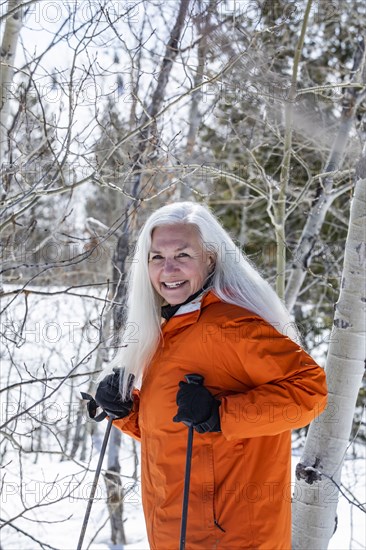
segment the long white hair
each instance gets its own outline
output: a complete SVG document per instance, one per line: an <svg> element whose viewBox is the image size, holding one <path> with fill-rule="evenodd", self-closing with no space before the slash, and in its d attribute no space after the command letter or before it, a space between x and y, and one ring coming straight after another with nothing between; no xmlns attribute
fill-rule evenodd
<svg viewBox="0 0 366 550"><path fill-rule="evenodd" d="M299 341L299 335L289 313L275 292L236 245L214 215L204 205L192 202L177 202L159 208L147 220L138 237L127 284L127 310L126 321L120 339L118 352L103 373L103 377L115 367L125 369L121 391L124 398L128 393L128 375L135 375L135 385L141 384L142 376L157 348L161 335L161 308L163 301L150 282L148 268L148 256L150 252L152 233L155 228L165 225L184 224L191 224L197 227L204 249L215 257L215 267L211 281L210 287L222 301L243 307L252 311L267 321L279 331L295 341Z"/></svg>

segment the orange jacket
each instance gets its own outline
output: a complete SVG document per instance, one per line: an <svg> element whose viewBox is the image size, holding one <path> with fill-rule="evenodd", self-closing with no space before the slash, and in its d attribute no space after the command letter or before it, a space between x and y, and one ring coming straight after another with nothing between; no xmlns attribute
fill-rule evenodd
<svg viewBox="0 0 366 550"><path fill-rule="evenodd" d="M202 298L181 307L177 314L162 326L163 340L146 373L130 417L115 421L115 425L141 441L142 499L150 548L156 550L178 550L179 542L187 436L187 426L171 421L177 410L176 397L179 382L188 373L198 373L205 377L204 383L210 392L221 399L220 413L222 433L194 434L186 544L186 550L246 549L289 550L291 546L291 430L309 424L326 406L326 387L324 371L304 351L258 316L242 308L221 302L211 291Z"/></svg>

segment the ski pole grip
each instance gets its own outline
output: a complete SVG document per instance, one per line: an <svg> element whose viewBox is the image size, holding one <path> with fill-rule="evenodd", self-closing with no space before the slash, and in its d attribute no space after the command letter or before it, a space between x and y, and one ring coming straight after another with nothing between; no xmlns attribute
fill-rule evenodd
<svg viewBox="0 0 366 550"><path fill-rule="evenodd" d="M191 374L185 375L186 382L189 384L202 385L203 385L204 379L204 378L202 375L193 373Z"/></svg>

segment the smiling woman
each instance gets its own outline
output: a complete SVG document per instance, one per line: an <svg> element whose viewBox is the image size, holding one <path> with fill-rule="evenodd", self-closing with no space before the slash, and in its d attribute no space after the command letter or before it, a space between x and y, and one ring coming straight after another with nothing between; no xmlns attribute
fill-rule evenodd
<svg viewBox="0 0 366 550"><path fill-rule="evenodd" d="M129 277L126 331L122 336L124 345L111 365L116 369L99 383L95 398L97 404L116 417L115 426L141 441L141 468L143 503L150 548L154 550L170 550L179 546L188 423L198 432L193 447L186 541L187 550L229 549L287 550L291 549L291 480L290 476L291 430L306 425L325 408L326 387L324 372L297 343L297 332L287 311L269 284L262 278L208 209L199 204L184 202L162 207L150 216L140 233ZM138 330L138 340L128 338L130 323ZM195 373L188 380L204 379L204 385L185 383L184 378ZM131 394L131 380L136 386Z"/></svg>
<svg viewBox="0 0 366 550"><path fill-rule="evenodd" d="M201 289L207 281L214 268L214 256L205 250L198 232L195 226L190 224L179 224L157 227L152 234L151 249L149 255L149 274L151 283L158 294L164 298L167 304L175 305L184 302L192 295Z"/></svg>

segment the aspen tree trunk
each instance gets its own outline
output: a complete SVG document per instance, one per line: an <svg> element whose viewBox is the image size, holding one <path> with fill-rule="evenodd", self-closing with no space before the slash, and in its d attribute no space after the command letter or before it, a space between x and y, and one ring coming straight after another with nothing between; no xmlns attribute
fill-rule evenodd
<svg viewBox="0 0 366 550"><path fill-rule="evenodd" d="M12 93L12 86L14 74L14 61L20 32L23 24L22 19L22 14L21 9L14 11L13 10L22 3L22 0L9 0L7 12L12 13L6 20L1 47L0 60L0 85L1 89L0 110L0 164L6 163L8 159L8 141L7 136L10 111L10 101ZM5 188L2 192L7 191Z"/></svg>
<svg viewBox="0 0 366 550"><path fill-rule="evenodd" d="M286 234L285 230L287 189L290 178L290 171L292 152L293 120L293 113L297 90L297 85L299 66L312 4L312 0L308 0L305 9L300 35L295 50L291 81L289 92L285 107L285 122L284 153L280 177L280 187L278 197L273 200L273 219L276 238L276 291L280 298L284 300L285 290L286 250Z"/></svg>
<svg viewBox="0 0 366 550"><path fill-rule="evenodd" d="M108 463L107 470L104 476L108 496L107 503L110 518L111 530L111 540L113 544L126 544L126 538L124 529L123 510L123 489L121 477L121 467L119 459L119 454L122 438L122 433L117 428L113 427L111 433L108 451Z"/></svg>
<svg viewBox="0 0 366 550"><path fill-rule="evenodd" d="M202 120L202 115L199 108L203 95L202 88L199 88L203 81L208 47L208 32L210 24L211 10L214 6L214 2L210 0L204 20L197 22L197 28L198 34L202 36L198 45L198 62L194 79L193 87L197 88L192 94L188 119L189 125L185 155L187 164L192 160L198 130ZM189 200L192 191L188 186L182 185L180 189L180 200Z"/></svg>
<svg viewBox="0 0 366 550"><path fill-rule="evenodd" d="M19 37L23 22L21 10L12 11L21 4L21 0L8 0L7 13L11 13L6 19L0 53L0 167L6 165L9 161L9 150L8 135L10 112L10 102L14 72L14 61ZM9 188L9 181L5 176L0 183L0 199L6 198ZM0 291L3 291L3 276L1 273L0 278Z"/></svg>
<svg viewBox="0 0 366 550"><path fill-rule="evenodd" d="M340 295L336 307L331 340L326 363L326 371L329 394L327 410L311 424L306 441L303 456L296 470L296 481L293 508L293 550L308 549L325 550L337 526L336 513L338 501L338 490L332 479L339 487L343 462L350 436L356 401L363 375L366 352L366 290L365 285L366 251L366 180L361 178L357 181L351 207L349 229L347 237Z"/></svg>
<svg viewBox="0 0 366 550"><path fill-rule="evenodd" d="M287 308L292 311L306 276L308 268L311 262L316 240L321 230L327 213L336 195L332 193L334 180L333 173L341 167L350 132L353 126L358 109L364 97L363 88L350 88L345 90L340 125L329 158L323 172L330 174L322 179L320 192L314 201L309 213L298 244L294 253L294 259L292 269L286 286L285 299ZM362 38L357 46L352 71L354 83L365 83L366 77L365 42Z"/></svg>

